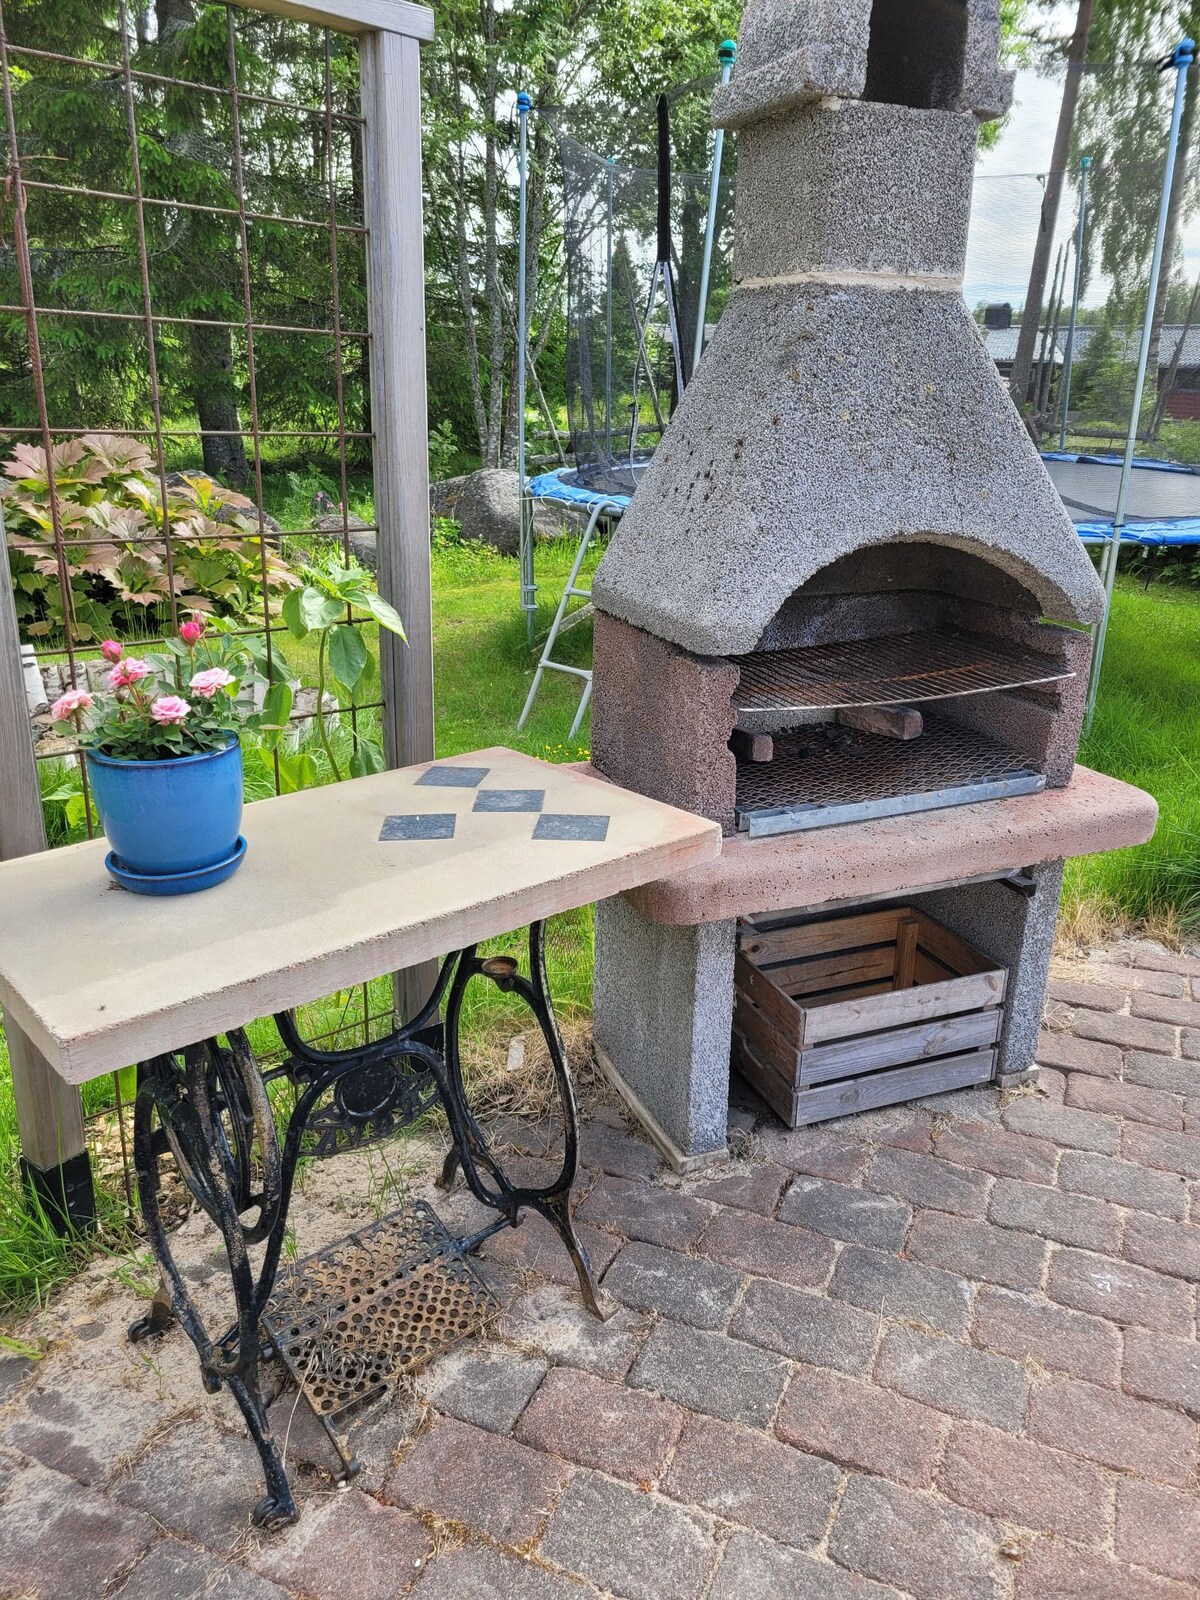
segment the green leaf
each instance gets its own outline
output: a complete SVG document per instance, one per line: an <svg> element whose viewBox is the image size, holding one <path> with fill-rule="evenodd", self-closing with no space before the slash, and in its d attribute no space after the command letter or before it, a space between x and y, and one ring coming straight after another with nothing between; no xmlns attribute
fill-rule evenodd
<svg viewBox="0 0 1200 1600"><path fill-rule="evenodd" d="M335 678L351 695L362 674L367 662L367 649L358 627L347 625L340 625L331 630L329 636L329 664Z"/></svg>
<svg viewBox="0 0 1200 1600"><path fill-rule="evenodd" d="M365 739L360 738L350 761L349 768L352 777L362 777L385 771L385 765L382 751L377 745Z"/></svg>
<svg viewBox="0 0 1200 1600"><path fill-rule="evenodd" d="M306 591L297 589L289 591L282 604L281 612L284 623L296 640L303 640L310 629L301 612L301 597Z"/></svg>
<svg viewBox="0 0 1200 1600"><path fill-rule="evenodd" d="M279 752L278 757L280 793L296 792L315 783L318 775L316 764L312 756L305 752L286 754Z"/></svg>
<svg viewBox="0 0 1200 1600"><path fill-rule="evenodd" d="M263 745L269 750L274 750L287 729L293 703L293 692L289 683L277 682L270 687L264 699L260 728Z"/></svg>
<svg viewBox="0 0 1200 1600"><path fill-rule="evenodd" d="M406 635L401 618L391 605L376 593L364 590L362 602L379 623L383 627L406 640Z"/></svg>
<svg viewBox="0 0 1200 1600"><path fill-rule="evenodd" d="M299 615L309 630L314 631L326 628L338 620L344 609L344 602L339 598L322 594L320 590L307 584L299 593Z"/></svg>

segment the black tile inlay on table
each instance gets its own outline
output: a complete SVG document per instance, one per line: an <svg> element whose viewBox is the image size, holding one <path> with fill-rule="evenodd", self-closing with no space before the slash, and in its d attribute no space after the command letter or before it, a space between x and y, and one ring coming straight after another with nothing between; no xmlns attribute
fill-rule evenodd
<svg viewBox="0 0 1200 1600"><path fill-rule="evenodd" d="M545 791L541 789L481 789L476 794L473 810L477 812L540 812L543 806Z"/></svg>
<svg viewBox="0 0 1200 1600"><path fill-rule="evenodd" d="M547 840L602 842L606 839L610 818L606 815L576 815L545 813L539 817L532 836L534 840Z"/></svg>
<svg viewBox="0 0 1200 1600"><path fill-rule="evenodd" d="M428 786L462 788L476 788L488 775L490 768L461 766L433 765L415 782L419 786Z"/></svg>
<svg viewBox="0 0 1200 1600"><path fill-rule="evenodd" d="M454 838L456 815L452 813L432 814L395 815L385 818L379 838L383 842L446 839Z"/></svg>

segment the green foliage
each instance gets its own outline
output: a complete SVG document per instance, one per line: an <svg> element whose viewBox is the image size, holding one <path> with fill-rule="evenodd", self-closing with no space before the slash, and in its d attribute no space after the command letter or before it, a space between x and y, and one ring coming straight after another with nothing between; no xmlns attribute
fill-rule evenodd
<svg viewBox="0 0 1200 1600"><path fill-rule="evenodd" d="M19 443L3 466L7 479L0 492L19 623L23 635L35 638L70 636L81 643L113 636L150 636L167 630L173 609L240 619L263 616L296 581L285 564L270 547L264 552L252 501L200 474L176 474L168 478L164 504L162 484L149 451L137 441L113 435L91 434L54 445L49 468L42 447ZM50 482L64 539L61 552L56 548Z"/></svg>

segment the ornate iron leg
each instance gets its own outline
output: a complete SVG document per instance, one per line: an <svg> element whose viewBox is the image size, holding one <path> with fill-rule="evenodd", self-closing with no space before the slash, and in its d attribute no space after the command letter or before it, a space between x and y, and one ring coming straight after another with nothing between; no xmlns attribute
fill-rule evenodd
<svg viewBox="0 0 1200 1600"><path fill-rule="evenodd" d="M144 1221L169 1293L171 1309L197 1348L205 1388L214 1393L225 1382L241 1410L260 1454L268 1493L251 1514L256 1524L270 1528L294 1521L297 1513L281 1457L268 1425L259 1378L259 1314L272 1286L286 1215L279 1149L265 1084L243 1036L230 1036L230 1050L222 1051L215 1041L188 1047L181 1056L161 1056L139 1066L134 1139L135 1162ZM236 1321L220 1339L212 1339L176 1265L158 1205L159 1160L169 1149L185 1185L221 1232L228 1261ZM162 1290L149 1314L129 1330L134 1340L165 1329L167 1319ZM267 1256L256 1280L247 1246L269 1239ZM263 1173L261 1190L251 1189L252 1148ZM241 1216L257 1208L257 1221L244 1225Z"/></svg>

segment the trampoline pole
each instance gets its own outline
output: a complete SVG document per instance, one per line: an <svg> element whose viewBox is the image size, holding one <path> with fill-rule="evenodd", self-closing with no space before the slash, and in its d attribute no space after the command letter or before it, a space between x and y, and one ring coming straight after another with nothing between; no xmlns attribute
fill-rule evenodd
<svg viewBox="0 0 1200 1600"><path fill-rule="evenodd" d="M613 348L613 207L614 159L610 157L606 162L606 323L605 356L605 459L610 465L613 459L612 438Z"/></svg>
<svg viewBox="0 0 1200 1600"><path fill-rule="evenodd" d="M1095 708L1119 555L1120 541L1132 471L1157 292L1188 72L1195 58L1195 42L1185 36L1162 65L1162 70L1175 69L1176 75L1172 115L1168 139L1152 259L1150 266L1145 313L1127 435L1110 541L1104 552L1102 570L1105 592L1105 608L1095 633L1087 706L1087 719L1089 724Z"/></svg>
<svg viewBox="0 0 1200 1600"><path fill-rule="evenodd" d="M699 292L692 372L694 376L703 354L707 304L716 224L723 153L724 129L718 126L715 135ZM722 85L728 84L736 55L736 41L726 40L719 46L720 80Z"/></svg>
<svg viewBox="0 0 1200 1600"><path fill-rule="evenodd" d="M517 379L519 506L519 555L521 607L525 615L529 642L533 641L536 604L536 589L533 563L532 504L527 493L525 404L526 400L526 362L528 358L528 340L526 290L528 117L532 104L530 96L522 90L517 97L519 128L518 172L519 177Z"/></svg>
<svg viewBox="0 0 1200 1600"><path fill-rule="evenodd" d="M1068 324L1062 385L1059 449L1065 449L1073 365L1074 341L1082 284L1083 249L1085 236L1089 174L1091 163L1090 156L1085 155L1080 158L1080 188L1079 209L1074 247L1075 253L1073 291Z"/></svg>

